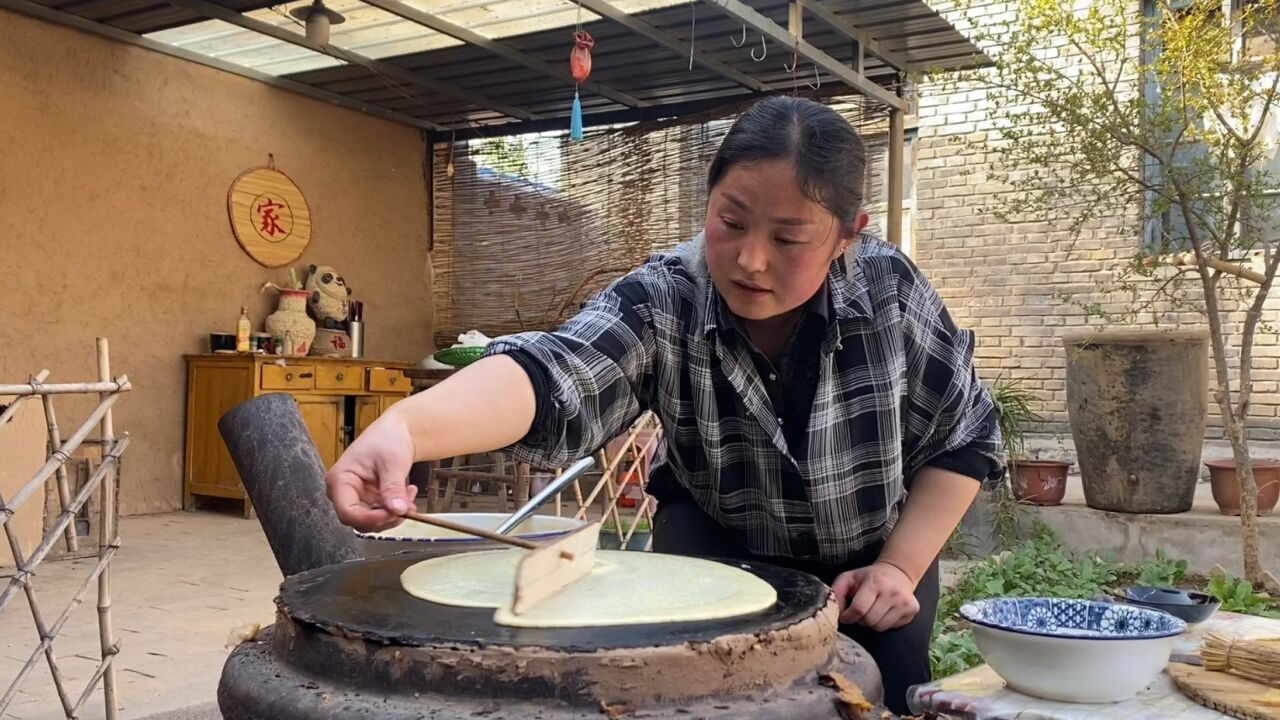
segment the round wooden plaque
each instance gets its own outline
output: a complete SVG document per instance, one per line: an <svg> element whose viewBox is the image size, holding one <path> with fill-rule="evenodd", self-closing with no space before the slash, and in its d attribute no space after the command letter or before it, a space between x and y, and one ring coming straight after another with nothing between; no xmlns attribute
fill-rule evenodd
<svg viewBox="0 0 1280 720"><path fill-rule="evenodd" d="M288 176L271 167L258 167L241 174L233 183L228 194L228 211L233 232L238 242L248 255L265 267L280 267L295 261L304 252L311 238L311 220L308 206L301 191Z"/></svg>

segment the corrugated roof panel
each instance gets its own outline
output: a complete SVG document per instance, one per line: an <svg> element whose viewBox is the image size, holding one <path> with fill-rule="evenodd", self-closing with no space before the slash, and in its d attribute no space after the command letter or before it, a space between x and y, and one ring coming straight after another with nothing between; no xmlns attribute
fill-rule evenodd
<svg viewBox="0 0 1280 720"><path fill-rule="evenodd" d="M275 40L266 40L255 32L216 21L206 21L149 34L145 37L264 72L281 76L343 64L343 61ZM602 18L568 0L405 0L408 4L493 40L596 21ZM331 27L331 44L337 48L375 59L396 57L461 45L460 41L356 0L328 0L326 6L344 16L344 22ZM246 12L246 16L302 34L305 26L287 13L290 9L311 4L307 1ZM630 13L687 4L688 0L616 0L617 6Z"/></svg>

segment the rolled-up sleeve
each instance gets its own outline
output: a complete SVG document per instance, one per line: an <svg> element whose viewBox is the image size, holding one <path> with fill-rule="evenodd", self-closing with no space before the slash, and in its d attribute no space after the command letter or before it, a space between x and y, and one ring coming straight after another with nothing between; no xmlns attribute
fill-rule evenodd
<svg viewBox="0 0 1280 720"><path fill-rule="evenodd" d="M560 467L592 453L628 427L650 405L654 348L654 336L646 282L653 282L652 271L644 267L618 281L586 304L576 315L555 331L523 333L499 338L488 345L485 356L508 354L525 370L534 386L537 405L534 422L525 438L506 449L515 459L546 467Z"/></svg>
<svg viewBox="0 0 1280 720"><path fill-rule="evenodd" d="M956 326L938 293L913 266L900 287L900 299L904 320L904 345L906 364L907 396L904 409L904 467L908 482L924 466L935 466L972 477L987 484L993 484L1004 476L1002 441L995 407L989 392L979 378L973 365L974 333Z"/></svg>

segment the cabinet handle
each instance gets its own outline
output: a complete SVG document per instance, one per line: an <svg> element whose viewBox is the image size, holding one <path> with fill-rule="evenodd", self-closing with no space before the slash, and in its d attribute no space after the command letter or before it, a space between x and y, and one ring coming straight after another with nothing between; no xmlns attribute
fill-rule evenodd
<svg viewBox="0 0 1280 720"><path fill-rule="evenodd" d="M313 373L307 372L309 373L301 373L298 378L304 379L308 379L313 377Z"/></svg>
<svg viewBox="0 0 1280 720"><path fill-rule="evenodd" d="M294 380L293 379L293 373L289 372L291 373L286 373L285 378L286 382Z"/></svg>
<svg viewBox="0 0 1280 720"><path fill-rule="evenodd" d="M396 376L391 376L389 382L390 384L394 386L399 378Z"/></svg>
<svg viewBox="0 0 1280 720"><path fill-rule="evenodd" d="M336 381L340 383L344 381L344 374L340 372L336 374Z"/></svg>

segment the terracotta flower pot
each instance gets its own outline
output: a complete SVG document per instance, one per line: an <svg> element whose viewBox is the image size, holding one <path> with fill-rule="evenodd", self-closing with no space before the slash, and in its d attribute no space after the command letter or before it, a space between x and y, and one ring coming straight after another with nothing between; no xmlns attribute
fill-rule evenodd
<svg viewBox="0 0 1280 720"><path fill-rule="evenodd" d="M1233 458L1219 458L1206 461L1205 465L1209 468L1212 493L1221 513L1227 515L1240 515L1242 511L1242 494L1241 485ZM1258 490L1258 516L1270 515L1280 499L1280 461L1272 460L1253 459L1252 464L1255 480Z"/></svg>
<svg viewBox="0 0 1280 720"><path fill-rule="evenodd" d="M1016 500L1030 504L1045 506L1059 505L1064 497L1070 463L1059 461L1037 460L1019 460L1014 464L1015 472L1011 480L1012 491Z"/></svg>

